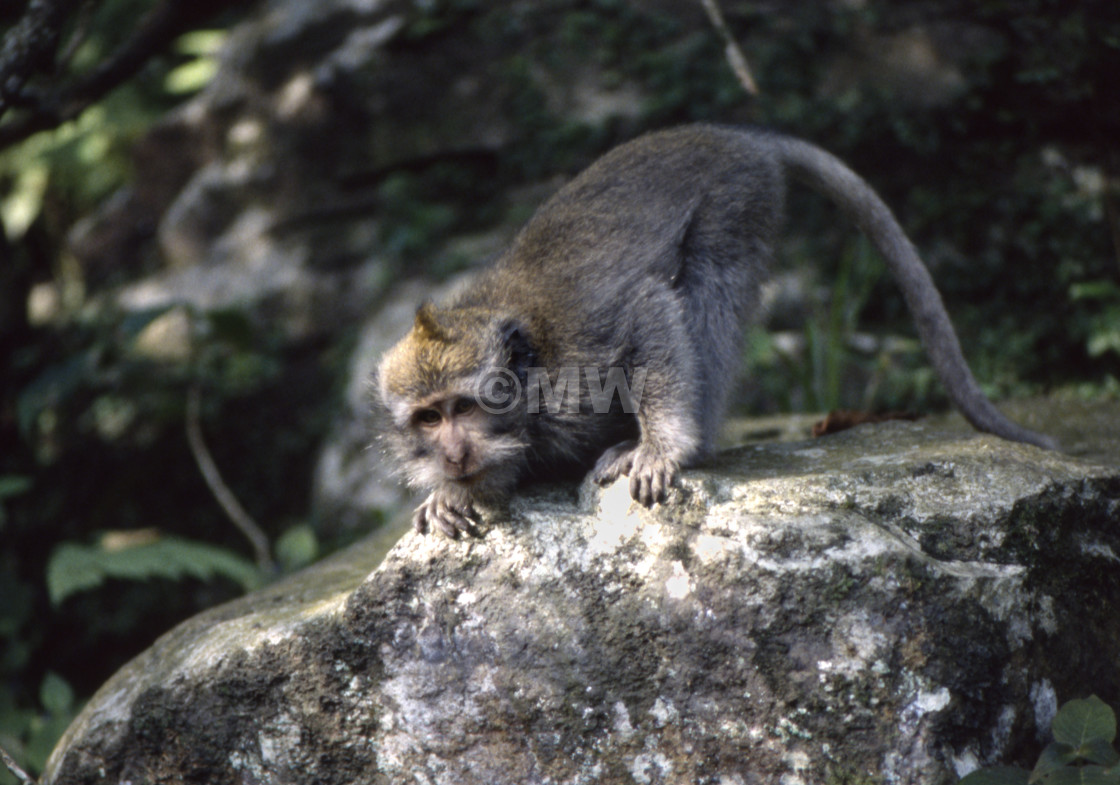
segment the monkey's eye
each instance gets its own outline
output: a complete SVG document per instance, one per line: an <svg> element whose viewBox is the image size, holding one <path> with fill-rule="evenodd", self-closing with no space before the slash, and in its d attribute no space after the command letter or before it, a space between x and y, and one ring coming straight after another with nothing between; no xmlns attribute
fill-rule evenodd
<svg viewBox="0 0 1120 785"><path fill-rule="evenodd" d="M414 414L414 421L422 425L429 426L433 426L437 424L441 421L442 417L439 411L433 408L427 408L419 411Z"/></svg>
<svg viewBox="0 0 1120 785"><path fill-rule="evenodd" d="M458 415L464 415L469 413L475 409L475 401L469 398L461 398L455 401L453 409L453 414Z"/></svg>

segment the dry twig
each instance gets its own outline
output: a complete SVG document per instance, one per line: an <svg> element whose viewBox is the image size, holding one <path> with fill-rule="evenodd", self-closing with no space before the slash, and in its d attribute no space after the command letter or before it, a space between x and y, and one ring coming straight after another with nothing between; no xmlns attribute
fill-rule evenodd
<svg viewBox="0 0 1120 785"><path fill-rule="evenodd" d="M23 785L36 785L36 781L19 766L7 751L0 747L0 762L2 762L9 772L13 774Z"/></svg>
<svg viewBox="0 0 1120 785"><path fill-rule="evenodd" d="M186 432L191 451L207 485L228 517L249 541L253 548L257 564L262 570L271 573L275 567L270 555L270 546L267 536L251 516L241 505L233 493L224 482L218 469L205 443L200 425L200 389L195 385L188 393L186 417Z"/></svg>
<svg viewBox="0 0 1120 785"><path fill-rule="evenodd" d="M700 0L713 25L725 43L725 55L732 70L747 93L753 96L758 95L759 89L753 77L746 59L725 21L717 0Z"/></svg>

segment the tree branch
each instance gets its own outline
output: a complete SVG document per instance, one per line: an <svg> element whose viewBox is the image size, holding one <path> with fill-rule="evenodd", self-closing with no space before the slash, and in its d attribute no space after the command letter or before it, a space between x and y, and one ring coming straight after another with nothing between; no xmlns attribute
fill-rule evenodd
<svg viewBox="0 0 1120 785"><path fill-rule="evenodd" d="M27 84L35 75L52 72L62 28L68 15L76 4L77 0L32 0L23 15L5 36L0 53L0 119L12 107L20 104Z"/></svg>
<svg viewBox="0 0 1120 785"><path fill-rule="evenodd" d="M0 59L0 90L7 81L9 70L18 80L18 91L5 102L5 95L0 92L0 118L8 107L18 106L26 112L18 120L0 127L0 151L36 133L53 128L75 118L114 89L133 77L151 58L161 53L181 34L197 27L222 10L249 5L252 0L164 0L144 17L131 37L107 58L86 74L75 76L67 83L48 92L41 92L29 103L25 85L36 72L49 73L54 67L60 29L78 0L32 0L32 5L5 40L5 51L9 40L14 40L13 49L27 49L34 42L34 67L24 64L31 57L12 58L12 65ZM21 28L41 31L32 38L30 32L19 32ZM35 11L35 22L29 21Z"/></svg>

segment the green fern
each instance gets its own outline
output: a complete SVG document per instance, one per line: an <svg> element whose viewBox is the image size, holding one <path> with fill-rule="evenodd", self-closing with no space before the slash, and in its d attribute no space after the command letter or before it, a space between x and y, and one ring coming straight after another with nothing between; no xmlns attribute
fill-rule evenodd
<svg viewBox="0 0 1120 785"><path fill-rule="evenodd" d="M101 545L87 546L72 542L64 543L54 550L47 566L47 584L51 602L56 606L72 594L95 588L110 579L139 581L153 578L182 579L185 575L207 581L216 576L231 579L248 591L262 584L262 576L254 564L228 550L211 545L177 538L165 538L157 541L119 549L110 549Z"/></svg>

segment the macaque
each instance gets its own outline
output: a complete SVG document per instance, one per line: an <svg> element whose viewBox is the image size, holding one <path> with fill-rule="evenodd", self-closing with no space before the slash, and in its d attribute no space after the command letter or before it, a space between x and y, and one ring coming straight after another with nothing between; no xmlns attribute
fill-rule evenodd
<svg viewBox="0 0 1120 785"><path fill-rule="evenodd" d="M417 530L436 528L451 537L476 531L479 504L500 501L525 479L586 474L602 485L627 475L631 496L646 508L665 500L681 469L711 453L739 363L744 322L755 314L780 225L787 177L807 185L835 202L870 238L896 277L926 350L953 403L977 430L1051 449L1055 442L1008 420L985 398L971 372L930 274L892 214L872 188L834 156L804 141L760 130L694 125L649 134L615 148L562 188L537 211L506 252L447 303L421 305L411 330L382 360L375 377L376 399L384 424L383 436L410 486L431 493L413 515Z"/></svg>

